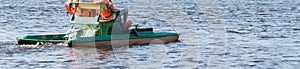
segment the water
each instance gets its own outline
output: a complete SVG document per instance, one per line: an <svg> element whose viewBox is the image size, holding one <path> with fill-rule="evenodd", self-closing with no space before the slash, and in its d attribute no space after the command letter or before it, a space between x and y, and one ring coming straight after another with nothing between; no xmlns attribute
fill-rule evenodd
<svg viewBox="0 0 300 69"><path fill-rule="evenodd" d="M39 68L101 68L118 68L123 69L140 68L178 68L182 69L201 68L199 69L209 68L219 67L223 69L236 69L240 68L253 69L299 69L300 57L299 51L300 47L300 28L299 18L300 10L299 8L300 2L295 0L213 0L209 1L201 0L128 0L115 0L117 7L126 6L129 8L129 19L143 27L151 27L155 28L155 32L166 31L177 31L180 35L180 42L163 45L149 44L151 45L142 45L120 48L98 48L96 55L87 51L96 48L86 49L65 47L60 45L48 45L36 47L23 47L15 46L16 42L15 38L25 35L56 33L65 33L69 28L68 22L69 17L65 11L63 5L64 1L46 0L21 0L15 1L5 0L1 0L0 11L0 41L0 67L5 68L22 68L26 69ZM224 23L225 27L221 24L215 24L209 20L215 19L221 19L220 23ZM97 57L88 57L86 56L99 56ZM216 31L224 35L217 34ZM219 14L217 15L209 15L211 14Z"/></svg>

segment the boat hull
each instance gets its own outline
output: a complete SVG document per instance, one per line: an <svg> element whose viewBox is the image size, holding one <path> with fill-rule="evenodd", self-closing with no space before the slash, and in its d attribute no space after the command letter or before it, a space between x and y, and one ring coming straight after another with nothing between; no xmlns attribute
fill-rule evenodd
<svg viewBox="0 0 300 69"><path fill-rule="evenodd" d="M57 34L39 35L35 35L25 36L18 38L17 37L19 46L20 45L27 44L25 45L32 44L37 44L38 42L47 43L54 43L52 44L59 43L66 43L68 46L73 47L85 47L104 46L122 46L135 45L154 44L164 44L178 41L179 35L175 33L169 33L165 32L155 33L147 32L149 33L128 34L120 35L99 36L91 37L87 37L79 38L68 40L66 36L66 34Z"/></svg>
<svg viewBox="0 0 300 69"><path fill-rule="evenodd" d="M99 41L91 42L74 42L70 43L73 44L70 46L77 47L86 47L101 46L123 46L138 45L153 44L165 44L178 41L179 36L177 35L173 35L175 36L164 36L160 37L146 38L142 38L128 39L112 40Z"/></svg>

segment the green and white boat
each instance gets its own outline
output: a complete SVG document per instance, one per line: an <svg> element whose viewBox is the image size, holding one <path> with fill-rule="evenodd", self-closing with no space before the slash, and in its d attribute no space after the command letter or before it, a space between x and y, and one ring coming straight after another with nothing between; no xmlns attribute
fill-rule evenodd
<svg viewBox="0 0 300 69"><path fill-rule="evenodd" d="M70 20L69 24L73 25L72 26L70 30L66 33L62 34L58 34L38 35L30 35L17 38L19 46L20 45L27 44L48 43L64 43L68 45L69 46L83 46L81 47L90 46L119 46L136 45L145 44L156 43L160 43L164 44L178 41L179 36L177 33L165 32L153 32L153 28L139 28L136 24L136 27L132 29L126 30L123 29L121 23L123 14L115 13L113 15L113 19L111 20L99 20L101 16L89 17L80 17L73 14ZM95 9L100 9L105 5L103 4L90 3L82 2L72 2L68 5L72 8L76 8ZM74 14L76 11L75 9Z"/></svg>

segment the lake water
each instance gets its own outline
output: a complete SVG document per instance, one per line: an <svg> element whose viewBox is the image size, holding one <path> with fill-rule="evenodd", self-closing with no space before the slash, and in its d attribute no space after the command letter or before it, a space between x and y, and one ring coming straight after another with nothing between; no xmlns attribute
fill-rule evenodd
<svg viewBox="0 0 300 69"><path fill-rule="evenodd" d="M138 24L142 27L153 27L156 32L165 31L172 32L176 32L180 34L179 42L172 43L164 45L156 44L130 46L118 48L75 48L65 47L59 44L53 45L47 45L35 47L29 46L23 46L21 47L17 45L16 38L26 35L57 33L64 33L69 29L70 25L68 25L69 18L63 6L64 0L51 0L1 0L0 11L0 40L0 67L9 69L20 68L26 69L41 68L60 68L80 69L84 68L107 69L177 69L190 69L194 68L205 69L216 69L214 68L226 69L299 69L300 59L300 1L294 0L162 0L114 0L116 7L128 6L129 10L129 16L128 20L132 20L133 24Z"/></svg>

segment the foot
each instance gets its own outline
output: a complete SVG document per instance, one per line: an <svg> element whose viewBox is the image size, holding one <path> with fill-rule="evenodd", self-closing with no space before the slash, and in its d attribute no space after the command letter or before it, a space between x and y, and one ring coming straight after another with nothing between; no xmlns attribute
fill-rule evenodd
<svg viewBox="0 0 300 69"><path fill-rule="evenodd" d="M127 22L123 24L123 30L128 30L132 23L131 21L127 21Z"/></svg>

